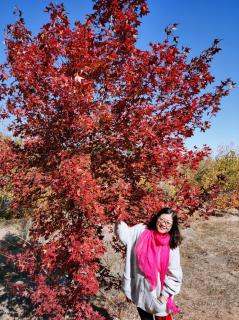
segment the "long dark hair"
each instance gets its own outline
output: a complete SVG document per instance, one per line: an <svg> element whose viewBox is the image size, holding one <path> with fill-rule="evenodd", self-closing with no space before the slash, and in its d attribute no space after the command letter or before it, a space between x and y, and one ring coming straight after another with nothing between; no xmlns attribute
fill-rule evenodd
<svg viewBox="0 0 239 320"><path fill-rule="evenodd" d="M147 225L147 228L151 230L157 230L156 225L158 218L163 214L171 214L172 216L173 221L172 226L169 232L170 236L170 248L173 249L180 245L183 239L179 229L177 213L172 209L167 207L163 208L160 211L153 215Z"/></svg>

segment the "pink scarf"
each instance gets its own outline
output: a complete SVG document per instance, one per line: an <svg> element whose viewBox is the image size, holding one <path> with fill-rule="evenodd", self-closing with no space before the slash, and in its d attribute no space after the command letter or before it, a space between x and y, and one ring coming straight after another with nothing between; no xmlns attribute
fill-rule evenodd
<svg viewBox="0 0 239 320"><path fill-rule="evenodd" d="M136 256L139 268L144 274L150 286L150 290L153 290L157 286L158 271L160 275L161 288L163 288L164 284L165 277L168 269L170 248L169 244L170 242L170 234L160 234L157 230L153 230L145 229L140 236L136 244ZM181 311L175 304L170 295L167 300L167 311L174 313L178 313Z"/></svg>

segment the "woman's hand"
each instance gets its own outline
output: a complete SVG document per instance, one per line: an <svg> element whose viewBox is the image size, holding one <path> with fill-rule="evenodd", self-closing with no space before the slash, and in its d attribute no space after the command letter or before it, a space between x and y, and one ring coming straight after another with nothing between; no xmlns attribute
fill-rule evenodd
<svg viewBox="0 0 239 320"><path fill-rule="evenodd" d="M157 299L161 302L164 303L168 302L167 301L167 297L166 297L162 295Z"/></svg>

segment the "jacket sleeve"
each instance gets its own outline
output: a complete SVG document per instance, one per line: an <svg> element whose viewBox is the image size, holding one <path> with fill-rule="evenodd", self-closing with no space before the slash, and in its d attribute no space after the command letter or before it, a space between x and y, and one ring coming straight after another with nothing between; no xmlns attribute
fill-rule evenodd
<svg viewBox="0 0 239 320"><path fill-rule="evenodd" d="M115 224L115 233L116 235L123 244L126 245L129 243L132 243L138 236L140 232L143 228L143 224L138 224L134 226L130 227L125 223L125 222L121 221Z"/></svg>
<svg viewBox="0 0 239 320"><path fill-rule="evenodd" d="M161 292L163 296L167 297L170 295L174 296L180 292L182 281L183 276L180 261L180 254L179 245L178 247L174 249L170 249L170 254L169 265L167 273L165 277L165 280L162 292Z"/></svg>

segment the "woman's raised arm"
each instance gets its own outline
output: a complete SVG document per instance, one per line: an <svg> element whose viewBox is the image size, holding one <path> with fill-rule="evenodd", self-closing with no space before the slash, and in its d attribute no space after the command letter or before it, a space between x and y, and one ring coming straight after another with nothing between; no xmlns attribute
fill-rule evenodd
<svg viewBox="0 0 239 320"><path fill-rule="evenodd" d="M144 225L142 223L134 225L135 226L130 227L123 221L119 221L121 222L117 222L115 225L114 231L116 235L123 244L126 245L133 242L137 239L138 235L142 230L144 227Z"/></svg>

